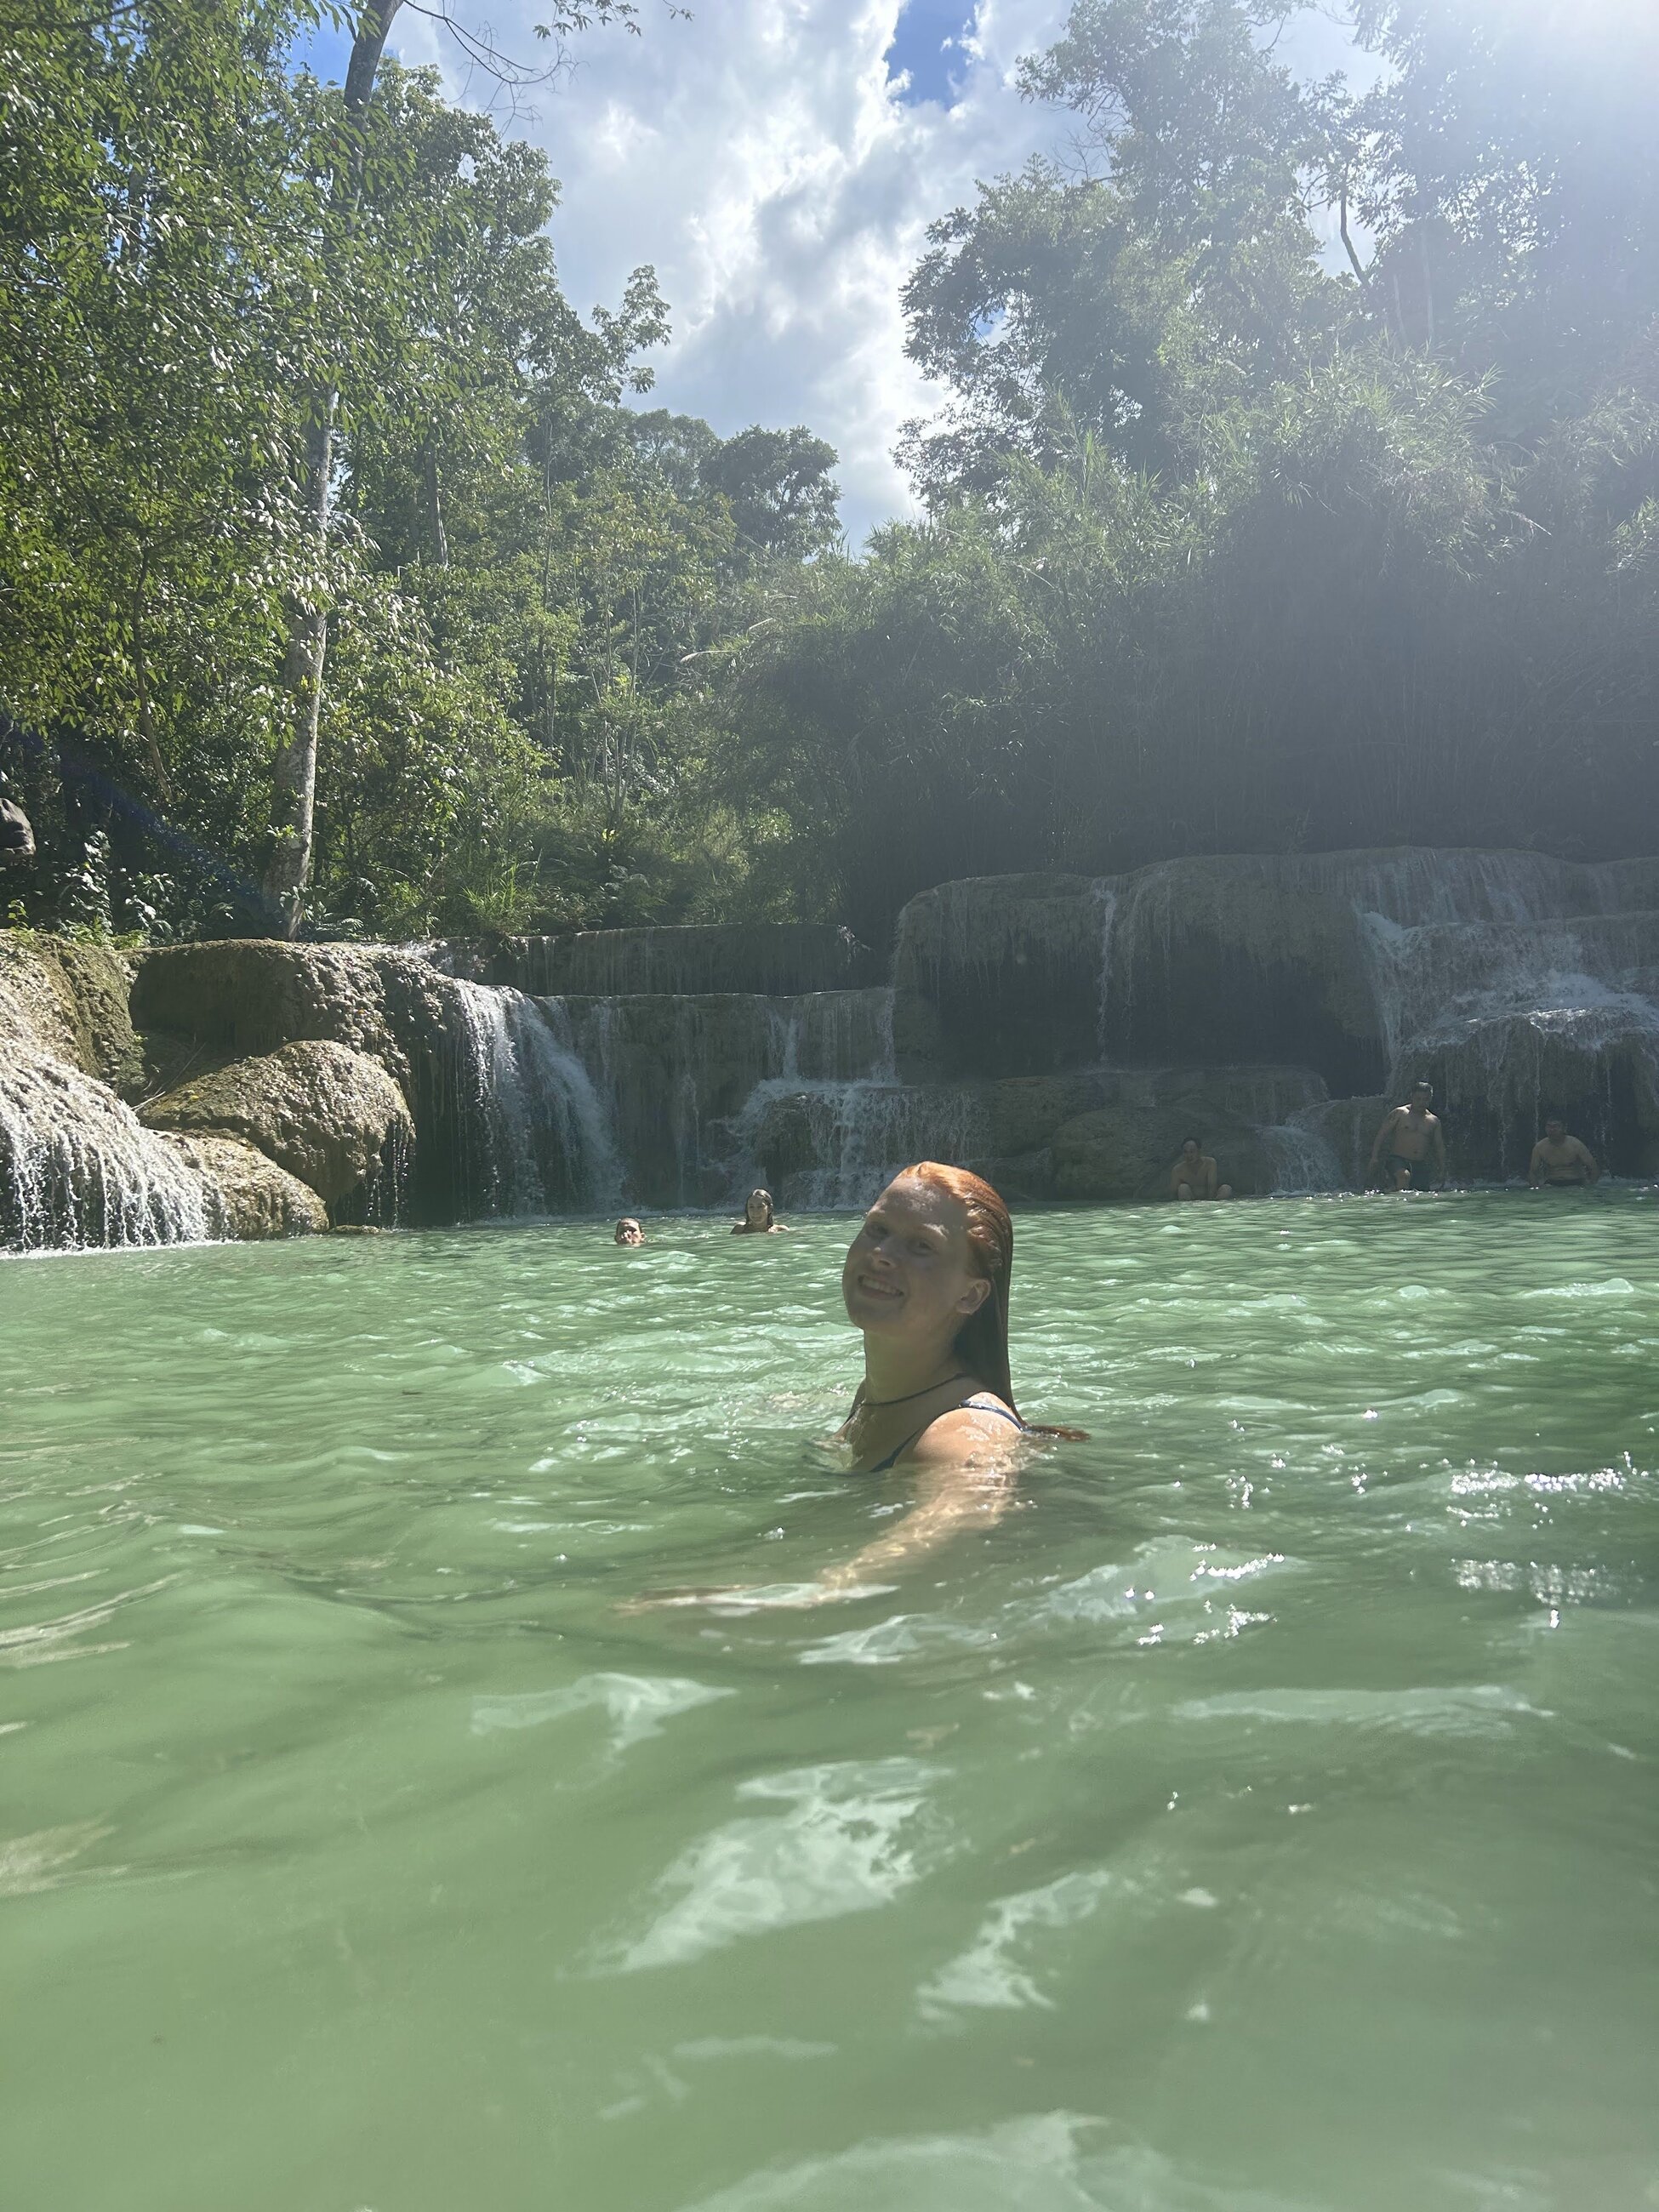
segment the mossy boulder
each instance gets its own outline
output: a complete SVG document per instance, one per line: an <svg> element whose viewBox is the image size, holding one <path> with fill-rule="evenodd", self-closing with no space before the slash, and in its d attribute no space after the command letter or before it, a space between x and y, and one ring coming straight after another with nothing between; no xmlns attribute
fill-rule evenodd
<svg viewBox="0 0 1659 2212"><path fill-rule="evenodd" d="M234 1139L257 1151L307 1185L332 1207L373 1183L413 1144L414 1127L402 1091L383 1067L366 1054L330 1040L308 1040L284 1045L276 1052L235 1062L182 1086L145 1106L143 1118L151 1128Z"/></svg>
<svg viewBox="0 0 1659 2212"><path fill-rule="evenodd" d="M239 1241L260 1241L325 1231L330 1227L327 1206L314 1190L247 1143L222 1135L167 1131L156 1133L156 1141L170 1147L207 1188L210 1204L216 1204L218 1235Z"/></svg>
<svg viewBox="0 0 1659 2212"><path fill-rule="evenodd" d="M107 945L78 943L31 932L0 932L0 1044L23 1041L72 1066L129 1098L138 1096L143 1079L143 1055L129 1012L132 966L129 957Z"/></svg>
<svg viewBox="0 0 1659 2212"><path fill-rule="evenodd" d="M218 941L150 950L140 957L131 994L132 1017L142 1031L161 1030L240 1056L266 1054L295 1041L327 1041L345 1046L402 1076L407 1065L387 1016L381 961L372 950L356 946L297 945L253 939Z"/></svg>

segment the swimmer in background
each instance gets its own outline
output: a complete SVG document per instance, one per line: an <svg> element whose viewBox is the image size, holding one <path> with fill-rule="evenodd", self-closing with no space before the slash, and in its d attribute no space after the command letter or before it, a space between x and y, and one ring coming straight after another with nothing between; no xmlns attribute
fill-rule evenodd
<svg viewBox="0 0 1659 2212"><path fill-rule="evenodd" d="M642 1246L647 1240L641 1221L632 1217L623 1217L617 1222L613 1241L617 1246L634 1247Z"/></svg>
<svg viewBox="0 0 1659 2212"><path fill-rule="evenodd" d="M1528 1181L1533 1187L1561 1188L1586 1188L1599 1181L1599 1166L1593 1154L1580 1140L1568 1133L1565 1121L1557 1115L1547 1119L1544 1136L1534 1146L1529 1163Z"/></svg>
<svg viewBox="0 0 1659 2212"><path fill-rule="evenodd" d="M1181 1154L1172 1168L1170 1181L1172 1197L1180 1201L1199 1201L1231 1199L1234 1194L1231 1184L1219 1183L1217 1163L1213 1158L1204 1154L1199 1139L1190 1136L1183 1139Z"/></svg>
<svg viewBox="0 0 1659 2212"><path fill-rule="evenodd" d="M1394 1191L1436 1189L1445 1180L1447 1169L1443 1127L1438 1117L1429 1110L1433 1094L1431 1083L1421 1079L1412 1085L1407 1103L1394 1109L1379 1128L1373 1143L1369 1164L1370 1179L1376 1177L1385 1143L1389 1149L1382 1170Z"/></svg>
<svg viewBox="0 0 1659 2212"><path fill-rule="evenodd" d="M836 1442L847 1447L855 1476L915 1469L915 1504L896 1525L849 1559L823 1570L811 1585L781 1595L732 1588L658 1594L633 1601L627 1611L704 1603L802 1606L866 1593L876 1581L929 1554L960 1532L994 1526L1014 1498L1022 1438L1041 1436L1080 1441L1085 1431L1027 1425L1014 1402L1009 1370L1008 1316L1014 1232L1006 1206L991 1187L963 1170L923 1162L896 1176L872 1206L848 1249L842 1273L842 1303L864 1340L865 1374Z"/></svg>
<svg viewBox="0 0 1659 2212"><path fill-rule="evenodd" d="M732 1235L757 1235L790 1232L787 1226L775 1219L774 1203L770 1192L763 1188L756 1188L745 1202L744 1218L732 1225Z"/></svg>

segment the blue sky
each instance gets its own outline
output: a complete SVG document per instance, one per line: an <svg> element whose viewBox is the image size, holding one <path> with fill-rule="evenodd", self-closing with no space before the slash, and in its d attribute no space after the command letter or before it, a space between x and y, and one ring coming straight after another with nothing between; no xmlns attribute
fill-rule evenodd
<svg viewBox="0 0 1659 2212"><path fill-rule="evenodd" d="M906 0L885 58L889 76L904 104L915 106L927 102L953 105L969 64L963 42L973 34L978 9L973 0Z"/></svg>
<svg viewBox="0 0 1659 2212"><path fill-rule="evenodd" d="M706 416L723 435L754 422L806 423L839 449L843 520L855 544L880 520L910 509L908 489L890 457L901 423L937 400L904 357L898 289L924 249L927 224L973 196L975 185L1063 142L1066 119L1022 102L1015 82L1018 57L1053 40L1066 15L1060 0L695 0L690 23L641 0L641 38L599 30L575 43L572 70L534 94L533 112L504 125L544 147L564 193L552 230L565 289L579 309L615 301L636 264L655 264L675 332L657 356L655 404ZM472 79L428 18L404 14L392 46L407 63L438 62L456 96L488 102L489 86ZM493 0L462 21L488 20L502 50L534 56L539 0ZM1337 26L1317 14L1299 23L1283 50L1298 70L1322 75L1348 51ZM323 32L313 48L321 74L343 74L345 42Z"/></svg>

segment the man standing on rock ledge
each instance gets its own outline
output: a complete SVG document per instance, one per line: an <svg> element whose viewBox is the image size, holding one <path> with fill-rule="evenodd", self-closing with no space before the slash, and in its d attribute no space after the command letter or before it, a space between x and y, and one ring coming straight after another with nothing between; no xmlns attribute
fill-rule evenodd
<svg viewBox="0 0 1659 2212"><path fill-rule="evenodd" d="M1376 1180L1385 1142L1389 1149L1383 1170L1389 1186L1396 1191L1437 1188L1445 1180L1447 1167L1442 1123L1430 1109L1433 1093L1431 1084L1421 1078L1412 1085L1407 1103L1395 1108L1376 1132L1370 1158L1368 1181Z"/></svg>

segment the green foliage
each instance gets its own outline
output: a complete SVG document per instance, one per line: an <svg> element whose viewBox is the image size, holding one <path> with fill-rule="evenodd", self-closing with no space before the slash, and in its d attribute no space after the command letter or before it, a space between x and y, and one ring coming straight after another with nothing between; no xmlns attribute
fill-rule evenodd
<svg viewBox="0 0 1659 2212"><path fill-rule="evenodd" d="M276 763L293 734L295 626L326 617L318 749L313 928L357 934L561 923L705 910L742 842L712 761L707 655L757 616L776 568L793 568L834 532L833 452L801 429L720 441L705 424L629 409L669 325L651 270L637 270L617 306L582 321L560 291L546 228L558 194L541 155L443 99L437 76L381 60L368 105L290 69L290 40L312 16L283 0L137 0L104 20L0 31L0 705L52 748L19 759L42 848L27 908L72 927L134 922L155 934L270 925L258 892ZM634 9L598 1L555 12L554 37L605 21L636 28Z"/></svg>
<svg viewBox="0 0 1659 2212"><path fill-rule="evenodd" d="M1659 845L1659 159L1644 92L1659 64L1659 19L1634 8L1587 16L1571 46L1540 36L1544 0L1358 0L1358 33L1383 66L1370 89L1293 82L1272 36L1301 0L1077 0L1054 46L1024 65L1028 96L1064 110L1074 158L994 179L938 222L904 295L913 358L948 396L903 441L927 510L851 559L837 536L833 452L804 427L738 432L641 406L668 315L649 268L587 321L562 296L546 230L558 196L540 156L443 99L436 76L383 62L367 105L290 67L300 0L137 0L100 21L0 20L0 707L50 741L14 759L43 857L13 902L27 922L159 935L270 925L255 889L296 725L295 639L323 634L312 927L374 936L835 913L876 940L911 891L975 871L1119 868L1183 852L1423 841L1617 854ZM555 36L634 11L591 0L555 12Z"/></svg>
<svg viewBox="0 0 1659 2212"><path fill-rule="evenodd" d="M1076 0L1057 45L1024 66L1028 94L1071 110L1075 166L1035 163L939 221L905 295L913 358L950 391L940 416L909 426L904 447L931 518L883 534L863 567L822 562L739 662L743 772L796 823L795 862L821 901L877 937L914 890L975 870L1123 868L1182 853L1380 843L1536 843L1583 854L1654 850L1659 832L1659 166L1636 52L1659 59L1659 18L1586 33L1570 52L1543 39L1531 0L1365 0L1359 27L1387 66L1374 91L1295 85L1275 58L1271 29L1295 9L1262 0Z"/></svg>

